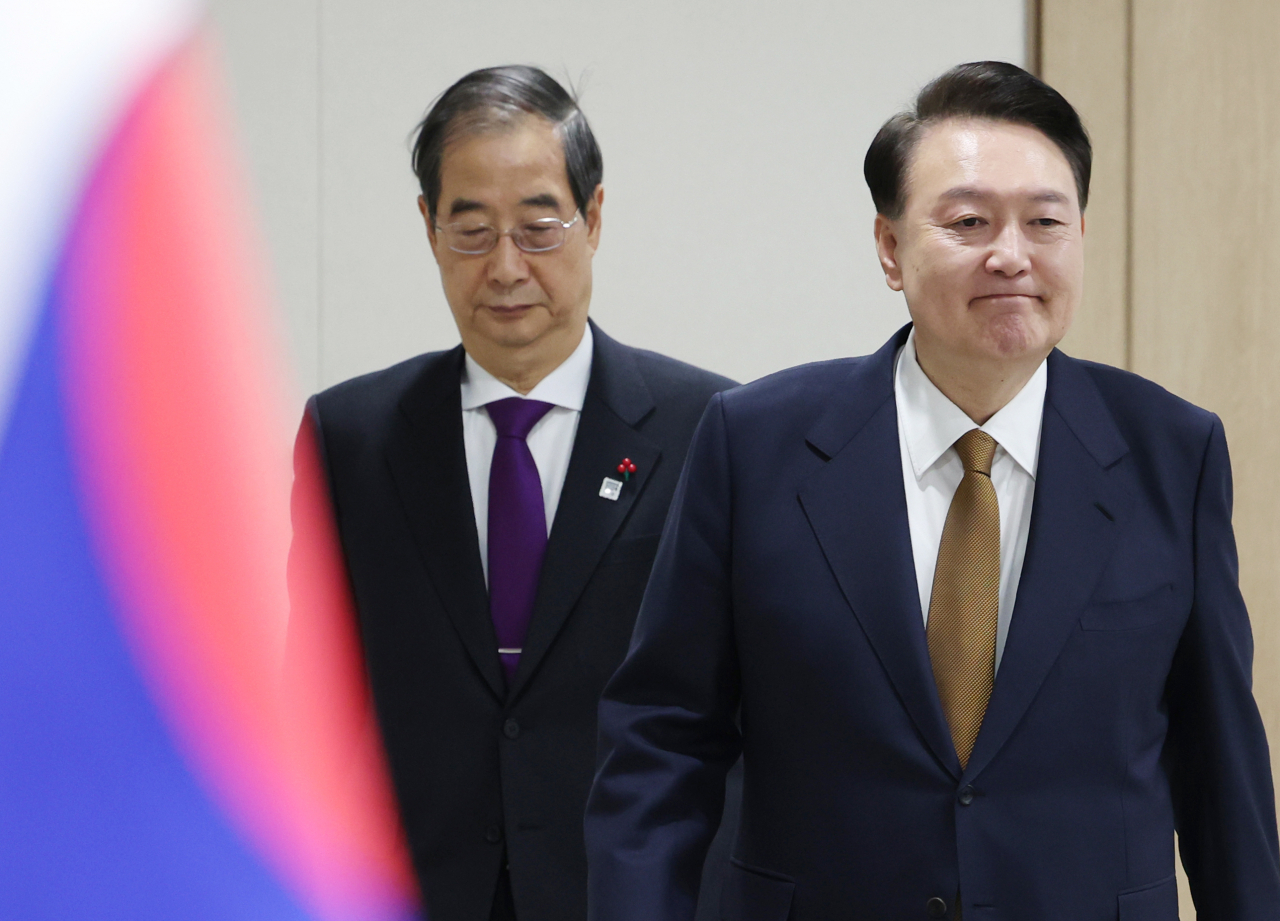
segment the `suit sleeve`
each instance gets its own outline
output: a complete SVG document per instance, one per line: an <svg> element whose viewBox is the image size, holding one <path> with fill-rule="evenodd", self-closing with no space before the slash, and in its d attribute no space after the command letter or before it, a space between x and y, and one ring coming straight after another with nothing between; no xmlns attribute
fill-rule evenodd
<svg viewBox="0 0 1280 921"><path fill-rule="evenodd" d="M693 918L703 860L721 817L726 774L742 747L735 720L740 686L732 623L732 513L728 440L721 395L713 397L695 434L673 501L628 655L604 691L599 710L600 760L585 819L589 869L589 921L686 921Z"/></svg>
<svg viewBox="0 0 1280 921"><path fill-rule="evenodd" d="M1202 464L1196 499L1193 542L1195 587L1192 610L1175 657L1167 689L1169 729L1165 755L1171 781L1180 847L1200 921L1258 921L1275 918L1280 910L1280 862L1269 752L1262 721L1251 690L1253 644L1248 615L1238 585L1238 563L1231 521L1232 481L1226 441L1220 421L1215 416Z"/></svg>
<svg viewBox="0 0 1280 921"><path fill-rule="evenodd" d="M318 408L314 396L308 402L296 437L294 451L294 479L291 495L292 538L289 552L287 572L290 613L285 645L284 674L286 682L298 681L297 663L307 661L319 632L332 623L354 623L349 581L336 527Z"/></svg>
<svg viewBox="0 0 1280 921"><path fill-rule="evenodd" d="M313 396L308 401L295 439L293 456L294 478L291 494L292 539L288 561L288 577L291 613L306 609L313 600L317 578L325 568L323 559L332 528L328 505L329 488L326 467L322 449L316 400Z"/></svg>

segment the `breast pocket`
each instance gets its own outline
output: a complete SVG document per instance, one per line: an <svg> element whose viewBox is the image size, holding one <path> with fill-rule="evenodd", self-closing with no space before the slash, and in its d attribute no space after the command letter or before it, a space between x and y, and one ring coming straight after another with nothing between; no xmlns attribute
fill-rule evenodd
<svg viewBox="0 0 1280 921"><path fill-rule="evenodd" d="M1172 583L1166 583L1152 590L1126 598L1095 598L1081 616L1081 628L1088 631L1110 631L1138 629L1154 625L1178 614L1178 600Z"/></svg>

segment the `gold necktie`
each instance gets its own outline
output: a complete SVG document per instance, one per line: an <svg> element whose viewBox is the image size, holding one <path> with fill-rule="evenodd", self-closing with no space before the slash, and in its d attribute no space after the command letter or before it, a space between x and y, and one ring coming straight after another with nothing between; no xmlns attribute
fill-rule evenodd
<svg viewBox="0 0 1280 921"><path fill-rule="evenodd" d="M954 446L966 471L955 493L945 520L934 577L926 633L930 658L939 695L962 768L968 764L993 686L1000 580L1000 537L998 500L989 474L997 442L976 428L958 439Z"/></svg>

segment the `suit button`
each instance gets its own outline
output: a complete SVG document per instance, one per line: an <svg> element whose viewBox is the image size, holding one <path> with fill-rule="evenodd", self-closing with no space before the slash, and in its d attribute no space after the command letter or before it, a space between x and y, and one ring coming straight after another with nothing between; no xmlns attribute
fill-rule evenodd
<svg viewBox="0 0 1280 921"><path fill-rule="evenodd" d="M500 841L502 836L501 829L496 825L489 825L485 831L485 839L490 843L496 843Z"/></svg>
<svg viewBox="0 0 1280 921"><path fill-rule="evenodd" d="M929 918L939 919L945 917L947 910L947 903L942 899L938 897L932 897L926 904L926 912Z"/></svg>
<svg viewBox="0 0 1280 921"><path fill-rule="evenodd" d="M972 787L967 785L959 792L958 799L960 804L965 806L969 805L974 801L975 793Z"/></svg>
<svg viewBox="0 0 1280 921"><path fill-rule="evenodd" d="M506 738L514 740L520 735L520 724L514 719L508 719L504 722L502 731Z"/></svg>

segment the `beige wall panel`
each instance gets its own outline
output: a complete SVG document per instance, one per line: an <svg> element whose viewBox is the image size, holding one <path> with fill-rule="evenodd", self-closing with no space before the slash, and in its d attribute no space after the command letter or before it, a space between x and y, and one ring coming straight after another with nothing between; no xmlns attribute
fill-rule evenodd
<svg viewBox="0 0 1280 921"><path fill-rule="evenodd" d="M1280 495L1274 487L1275 460L1280 454L1280 361L1280 310L1280 105L1280 64L1274 49L1280 34L1280 5L1271 0L1133 0L1133 370L1223 417L1232 452L1236 495L1234 522L1240 552L1242 588L1252 616L1255 639L1254 686L1271 742L1274 772L1280 748L1280 518Z"/></svg>
<svg viewBox="0 0 1280 921"><path fill-rule="evenodd" d="M1093 173L1086 222L1086 282L1081 308L1061 348L1069 354L1124 367L1127 361L1127 124L1128 0L1044 0L1040 5L1041 40L1040 44L1041 76L1059 91L1079 110L1094 145Z"/></svg>

